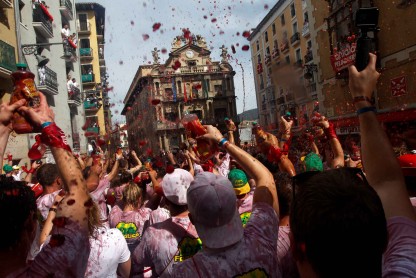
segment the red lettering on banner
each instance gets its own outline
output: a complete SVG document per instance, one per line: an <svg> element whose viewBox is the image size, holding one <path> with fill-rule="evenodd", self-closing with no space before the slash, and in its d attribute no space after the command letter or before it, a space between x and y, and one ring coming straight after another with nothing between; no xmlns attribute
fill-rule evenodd
<svg viewBox="0 0 416 278"><path fill-rule="evenodd" d="M356 43L352 43L350 44L346 44L342 49L337 52L334 53L330 58L332 66L335 72L337 72L337 73L342 70L355 63L356 53Z"/></svg>

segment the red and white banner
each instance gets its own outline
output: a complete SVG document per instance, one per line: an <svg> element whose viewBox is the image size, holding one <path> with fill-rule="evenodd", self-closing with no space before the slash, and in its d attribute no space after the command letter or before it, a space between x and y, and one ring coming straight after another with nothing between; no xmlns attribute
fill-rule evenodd
<svg viewBox="0 0 416 278"><path fill-rule="evenodd" d="M348 44L350 43L343 45L343 48L335 52L334 53L330 58L332 66L335 72L337 73L355 63L356 53L356 43L354 43Z"/></svg>
<svg viewBox="0 0 416 278"><path fill-rule="evenodd" d="M401 76L399 77L398 77L391 79L391 90L392 96L396 97L404 95L408 94L407 93L407 85L406 76Z"/></svg>

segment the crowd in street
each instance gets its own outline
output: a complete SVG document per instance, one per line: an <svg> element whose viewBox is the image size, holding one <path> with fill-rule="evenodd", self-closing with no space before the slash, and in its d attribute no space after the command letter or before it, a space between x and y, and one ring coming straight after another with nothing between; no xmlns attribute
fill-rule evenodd
<svg viewBox="0 0 416 278"><path fill-rule="evenodd" d="M295 140L291 131L293 122L290 118L281 117L278 136L265 132L258 124L253 127L257 147L238 146L235 141L236 129L231 119L227 123L227 134L222 134L215 126L205 126L206 134L197 138L188 138L177 151L154 155L149 152L119 150L112 157L97 144L86 154L72 153L64 134L54 122L54 114L41 93L41 106L35 109L27 108L24 101L0 105L0 155L4 156L9 135L13 130L11 119L16 111L41 128L40 142L51 150L56 163L44 163L40 160L33 160L30 169L13 164L12 154L8 154L0 181L0 215L3 225L0 237L0 277L332 277L416 277L416 167L413 140L407 140L409 151L397 156L376 117L375 109L370 102L379 76L375 68L376 58L370 53L370 64L359 73L353 65L349 69L349 85L360 123L360 142L350 142L347 148L341 145L333 126L323 115L316 113L310 118L313 127ZM213 153L211 159L203 159L199 150L203 141Z"/></svg>

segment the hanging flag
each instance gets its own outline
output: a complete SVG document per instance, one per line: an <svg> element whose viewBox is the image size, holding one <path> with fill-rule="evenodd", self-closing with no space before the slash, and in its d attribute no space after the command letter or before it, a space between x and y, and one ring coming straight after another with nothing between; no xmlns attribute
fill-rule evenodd
<svg viewBox="0 0 416 278"><path fill-rule="evenodd" d="M172 81L172 87L173 97L173 101L176 102L177 98L177 93L175 79L173 76Z"/></svg>
<svg viewBox="0 0 416 278"><path fill-rule="evenodd" d="M203 85L203 91L205 98L208 98L209 94L208 96L208 83L206 82L209 82L205 79L204 78L202 83Z"/></svg>
<svg viewBox="0 0 416 278"><path fill-rule="evenodd" d="M186 103L188 101L187 98L186 83L187 82L182 83L184 84L184 102Z"/></svg>
<svg viewBox="0 0 416 278"><path fill-rule="evenodd" d="M190 101L194 100L193 99L193 90L192 83L190 83Z"/></svg>

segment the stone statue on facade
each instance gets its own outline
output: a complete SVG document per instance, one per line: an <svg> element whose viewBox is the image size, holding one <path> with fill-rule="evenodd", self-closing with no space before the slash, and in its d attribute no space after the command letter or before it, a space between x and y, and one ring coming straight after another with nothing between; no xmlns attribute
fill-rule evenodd
<svg viewBox="0 0 416 278"><path fill-rule="evenodd" d="M228 63L228 49L229 48L225 47L225 45L223 45L219 48L221 49L221 54L222 62L227 63Z"/></svg>
<svg viewBox="0 0 416 278"><path fill-rule="evenodd" d="M154 65L155 64L160 64L159 60L160 60L159 54L160 50L156 49L158 48L156 46L152 52L153 60Z"/></svg>

